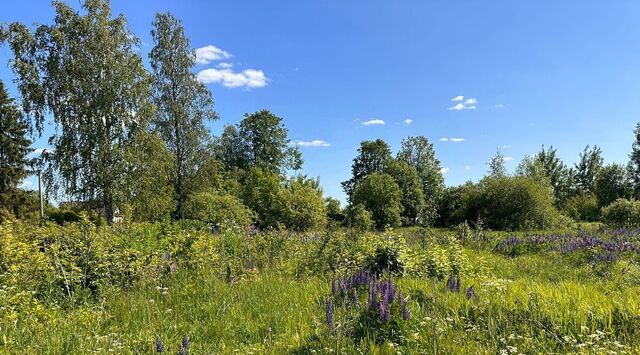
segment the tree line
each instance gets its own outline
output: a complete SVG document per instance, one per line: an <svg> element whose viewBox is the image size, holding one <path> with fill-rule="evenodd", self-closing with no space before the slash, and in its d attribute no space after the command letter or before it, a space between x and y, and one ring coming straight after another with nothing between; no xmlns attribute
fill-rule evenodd
<svg viewBox="0 0 640 355"><path fill-rule="evenodd" d="M300 151L290 143L282 118L266 110L245 115L239 124L226 126L220 138L212 136L205 124L218 119L212 94L194 75L195 53L180 21L169 13L157 13L152 24L153 47L148 55L149 71L137 49L141 42L130 30L124 15L113 16L108 0L84 0L80 12L60 1L53 1L56 16L51 24L41 24L31 28L21 23L12 23L0 28L0 43L7 43L12 53L11 64L20 96L20 102L10 98L4 85L0 82L0 157L1 161L0 210L15 216L27 215L31 196L17 186L27 175L27 169L43 169L48 194L64 201L60 207L72 211L100 211L106 221L112 222L116 209L122 209L129 219L135 221L194 218L213 223L246 225L254 223L261 227L314 228L325 220L325 206L318 180L299 175L289 179L284 173L299 170L303 162ZM33 136L42 136L46 124L54 125L54 133L48 140L50 147L38 159L28 159Z"/></svg>
<svg viewBox="0 0 640 355"><path fill-rule="evenodd" d="M13 23L0 27L0 43L9 45L12 54L10 65L16 76L19 102L10 97L4 84L0 81L0 218L25 216L34 211L33 195L17 187L30 170L43 170L47 194L64 201L57 210L48 205L49 214L61 220L77 218L76 212L100 213L109 224L119 208L130 221L153 221L169 219L195 219L215 224L303 230L321 227L329 220L364 229L419 225L449 227L464 223L485 224L492 229L520 229L543 228L566 224L569 219L584 221L606 220L619 225L640 225L640 129L638 124L628 165L604 164L600 147L586 147L573 167L563 163L552 146L524 158L512 175L508 173L500 149L489 162L487 175L478 182L446 187L433 145L423 136L405 138L395 156L384 140L363 141L352 164L351 177L342 183L349 204L342 209L338 200L324 197L318 180L299 174L289 177L303 166L302 154L290 141L282 119L266 109L245 115L237 125L227 125L220 136L212 136L205 124L218 119L212 94L194 75L195 53L180 21L169 13L156 13L151 32L153 46L148 55L149 71L139 51L140 40L131 32L123 15L113 16L108 0L83 0L80 12L60 1L53 2L56 15L51 24L41 24L34 27ZM29 159L33 137L42 136L46 125L54 126L48 149L35 159Z"/></svg>

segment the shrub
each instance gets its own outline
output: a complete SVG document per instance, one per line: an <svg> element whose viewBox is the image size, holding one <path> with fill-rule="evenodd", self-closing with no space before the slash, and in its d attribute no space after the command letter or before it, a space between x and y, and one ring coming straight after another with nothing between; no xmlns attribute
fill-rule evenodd
<svg viewBox="0 0 640 355"><path fill-rule="evenodd" d="M640 201L639 201L620 198L615 201L603 209L603 221L608 225L615 227L640 227Z"/></svg>
<svg viewBox="0 0 640 355"><path fill-rule="evenodd" d="M568 216L577 221L587 221L591 222L599 220L600 210L596 196L594 196L583 194L579 194L567 200L563 208L564 213Z"/></svg>
<svg viewBox="0 0 640 355"><path fill-rule="evenodd" d="M381 229L398 226L401 219L401 191L394 179L390 175L383 173L373 173L357 184L353 196L353 205L362 204L367 210L371 212L376 228Z"/></svg>
<svg viewBox="0 0 640 355"><path fill-rule="evenodd" d="M358 205L350 206L347 210L345 220L345 225L352 228L356 229L360 231L364 231L372 229L373 225L373 221L372 214L361 204L356 204Z"/></svg>
<svg viewBox="0 0 640 355"><path fill-rule="evenodd" d="M285 183L284 187L279 190L278 199L280 211L281 221L287 228L297 231L303 231L320 228L325 225L327 220L325 203L322 195L322 191L317 180L299 176Z"/></svg>
<svg viewBox="0 0 640 355"><path fill-rule="evenodd" d="M185 217L191 219L197 220L212 224L218 227L229 227L233 226L242 227L251 225L253 218L253 212L245 206L234 196L222 194L206 192L201 192L189 196L185 204Z"/></svg>
<svg viewBox="0 0 640 355"><path fill-rule="evenodd" d="M502 177L486 177L478 184L464 191L462 204L463 214L467 220L475 221L479 218L485 221L489 228L501 230L543 229L567 223L566 219L562 217L553 205L554 199L552 190L550 186L528 177L520 176L506 176Z"/></svg>

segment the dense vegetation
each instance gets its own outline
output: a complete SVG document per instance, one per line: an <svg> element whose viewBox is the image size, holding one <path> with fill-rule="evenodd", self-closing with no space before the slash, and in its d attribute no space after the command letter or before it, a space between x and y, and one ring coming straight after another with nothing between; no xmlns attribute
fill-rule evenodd
<svg viewBox="0 0 640 355"><path fill-rule="evenodd" d="M479 181L446 187L433 144L424 135L405 138L396 153L381 139L361 142L344 187L348 206L323 195L319 179L302 175L303 155L290 140L283 118L265 109L247 115L215 136L206 125L217 118L212 94L192 73L196 58L180 21L168 13L158 14L152 24L153 45L146 66L124 16L112 16L108 0L84 0L81 12L56 0L54 23L31 28L19 22L0 26L0 43L9 46L20 100L13 99L0 81L0 353L304 353L315 352L358 353L534 353L538 352L635 353L640 351L640 222L640 123L636 128L628 164L605 164L600 147L586 147L573 167L566 166L552 146L524 158L514 173L507 171L500 149L489 161L487 174ZM44 218L40 218L37 193L17 188L23 179L37 170L43 172L45 188ZM47 150L33 158L32 139L43 134L46 123L54 127Z"/></svg>

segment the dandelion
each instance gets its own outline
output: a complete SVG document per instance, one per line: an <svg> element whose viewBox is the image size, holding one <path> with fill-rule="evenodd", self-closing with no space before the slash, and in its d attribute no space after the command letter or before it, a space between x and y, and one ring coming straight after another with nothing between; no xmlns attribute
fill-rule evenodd
<svg viewBox="0 0 640 355"><path fill-rule="evenodd" d="M158 336L156 340L156 352L159 353L163 353L164 351L164 346L161 338Z"/></svg>

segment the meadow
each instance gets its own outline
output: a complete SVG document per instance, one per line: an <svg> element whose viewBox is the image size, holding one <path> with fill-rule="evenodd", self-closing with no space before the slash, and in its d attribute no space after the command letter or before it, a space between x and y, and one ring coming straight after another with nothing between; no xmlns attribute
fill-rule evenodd
<svg viewBox="0 0 640 355"><path fill-rule="evenodd" d="M37 226L10 221L0 225L0 352L30 354L53 353L171 353L190 354L425 353L637 353L640 349L640 272L639 261L640 230L611 230L594 225L537 233L490 232L468 228L450 229L407 228L380 232L360 232L340 227L305 233L229 229L219 233L198 222L139 224L98 228L85 221L64 225Z"/></svg>

